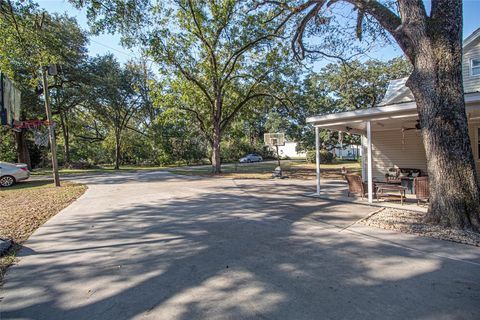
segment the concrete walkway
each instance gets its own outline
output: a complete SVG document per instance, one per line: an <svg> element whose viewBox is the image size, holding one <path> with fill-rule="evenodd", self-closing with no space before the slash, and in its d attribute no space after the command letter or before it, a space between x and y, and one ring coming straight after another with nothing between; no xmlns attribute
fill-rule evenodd
<svg viewBox="0 0 480 320"><path fill-rule="evenodd" d="M315 193L308 194L308 196L314 197L326 200L339 201L343 202L364 204L369 205L368 201L368 197L361 198L358 194L352 194L347 197L348 185L346 181L338 180L322 180L320 196ZM385 201L384 199L379 200L374 197L372 206L384 207L404 210L415 211L423 213L427 213L428 205L423 204L419 205L417 200L414 194L406 193L406 197L402 204L399 200L393 201L389 200Z"/></svg>
<svg viewBox="0 0 480 320"><path fill-rule="evenodd" d="M365 227L354 223L377 208L364 205L308 198L302 195L313 192L312 182L214 179L177 176L167 172L136 172L74 178L90 185L86 194L39 229L25 244L19 263L8 271L3 288L0 319L283 319L480 319L480 248Z"/></svg>

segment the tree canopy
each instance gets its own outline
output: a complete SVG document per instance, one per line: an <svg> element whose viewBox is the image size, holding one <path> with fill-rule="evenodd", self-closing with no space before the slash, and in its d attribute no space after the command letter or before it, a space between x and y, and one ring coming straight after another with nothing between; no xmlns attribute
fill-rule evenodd
<svg viewBox="0 0 480 320"><path fill-rule="evenodd" d="M250 106L253 100L267 97L286 103L287 99L270 84L282 81L282 76L291 71L285 58L289 56L278 37L279 25L272 23L270 12L261 10L251 10L255 2L234 0L218 1L204 1L178 0L154 4L147 1L138 3L127 8L114 1L108 1L105 5L98 7L95 2L83 1L75 2L80 6L87 6L94 30L121 31L125 44L139 44L144 47L147 55L158 64L162 82L162 96L155 102L164 107L174 108L191 113L192 117L210 145L212 166L214 173L220 172L220 147L222 136L241 109ZM148 6L151 14L144 14Z"/></svg>
<svg viewBox="0 0 480 320"><path fill-rule="evenodd" d="M48 15L32 2L13 4L16 21L35 19L43 15L45 21L59 26L49 28L49 37L65 39L57 43L65 46L60 53L46 45L42 46L45 52L52 49L51 59L39 63L30 52L11 51L9 58L2 60L7 69L24 84L24 119L44 118L41 86L36 73L39 64L55 62L59 67L59 75L49 78L51 101L61 151L58 158L63 165L111 163L119 167L123 164L155 164L215 162L212 156L216 131L220 133L216 155L223 161L235 161L247 153L256 152L268 157L272 155L263 147L263 134L267 132L285 132L289 138L298 141L300 150L309 150L313 145L312 129L304 123L306 116L372 106L381 96L390 77L404 76L406 62L398 59L388 63L373 61L356 61L333 63L316 72L306 72L302 65L294 61L278 22L273 22L271 12L258 9L253 1L172 1L161 7L150 1L132 1L124 8L125 1L106 1L100 6L95 2L84 1L75 3L87 7L94 32L121 32L126 45L140 46L143 57L121 66L112 56L87 57L85 46L88 38L71 17ZM35 167L47 162L48 150L33 145L31 132L23 130L22 135ZM336 145L339 136L322 131L322 144L329 150ZM1 147L7 149L13 145L12 136L4 131ZM357 143L354 136L345 136L345 143ZM30 27L36 23L21 22ZM11 11L4 11L10 20ZM2 155L12 158L12 152Z"/></svg>

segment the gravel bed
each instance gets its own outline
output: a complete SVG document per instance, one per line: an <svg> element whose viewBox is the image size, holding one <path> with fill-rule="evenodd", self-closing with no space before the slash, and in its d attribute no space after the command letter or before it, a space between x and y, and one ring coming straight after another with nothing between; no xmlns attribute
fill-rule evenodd
<svg viewBox="0 0 480 320"><path fill-rule="evenodd" d="M402 210L390 208L386 208L370 216L360 222L365 225L414 234L427 237L461 243L480 247L480 233L449 228L424 223L423 220L425 213L406 210Z"/></svg>

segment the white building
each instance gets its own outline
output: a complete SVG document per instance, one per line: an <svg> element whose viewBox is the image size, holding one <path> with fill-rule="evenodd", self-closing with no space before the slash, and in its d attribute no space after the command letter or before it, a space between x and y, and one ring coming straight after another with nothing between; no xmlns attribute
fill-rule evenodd
<svg viewBox="0 0 480 320"><path fill-rule="evenodd" d="M289 141L291 142L285 142L285 146L279 146L279 154L281 158L289 158L293 159L298 158L302 158L302 159L306 158L306 153L304 152L297 152L297 142Z"/></svg>
<svg viewBox="0 0 480 320"><path fill-rule="evenodd" d="M341 159L351 160L355 160L359 158L362 154L362 150L361 146L351 145L346 146L344 147L340 145L337 145L332 151L336 158Z"/></svg>

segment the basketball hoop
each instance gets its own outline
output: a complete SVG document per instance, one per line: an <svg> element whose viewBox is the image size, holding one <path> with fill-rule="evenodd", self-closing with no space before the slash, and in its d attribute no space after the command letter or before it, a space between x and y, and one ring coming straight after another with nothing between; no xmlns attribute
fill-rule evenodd
<svg viewBox="0 0 480 320"><path fill-rule="evenodd" d="M283 133L265 133L264 136L264 141L265 145L267 145L271 147L284 146L285 144L285 134Z"/></svg>
<svg viewBox="0 0 480 320"><path fill-rule="evenodd" d="M27 120L25 121L14 121L13 128L15 130L27 129L33 132L34 139L34 143L38 146L47 147L49 143L49 126L55 128L56 124L55 122L51 122L47 120Z"/></svg>
<svg viewBox="0 0 480 320"><path fill-rule="evenodd" d="M283 133L265 133L264 136L264 143L271 148L275 148L276 150L277 156L278 166L274 171L272 174L273 179L274 178L283 178L282 173L280 161L279 146L284 146L285 144L285 134Z"/></svg>
<svg viewBox="0 0 480 320"><path fill-rule="evenodd" d="M49 130L43 127L37 127L39 128L35 128L29 129L33 132L34 140L35 145L42 147L47 147L49 143Z"/></svg>
<svg viewBox="0 0 480 320"><path fill-rule="evenodd" d="M53 121L51 122L47 120L40 120L35 120L15 121L13 123L13 127L17 129L32 129L44 126L50 126L50 125L54 126L57 124Z"/></svg>

